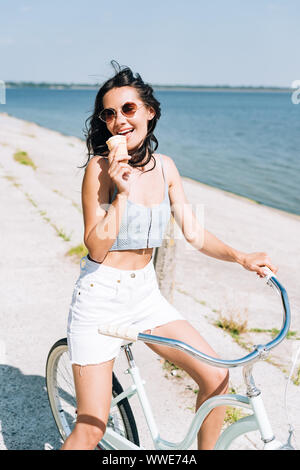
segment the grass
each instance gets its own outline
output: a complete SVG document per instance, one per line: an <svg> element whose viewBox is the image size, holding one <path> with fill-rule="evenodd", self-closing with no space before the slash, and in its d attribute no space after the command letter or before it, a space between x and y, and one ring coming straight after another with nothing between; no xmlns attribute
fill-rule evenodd
<svg viewBox="0 0 300 470"><path fill-rule="evenodd" d="M243 333L247 332L247 319L241 321L237 315L236 319L233 314L228 315L230 316L228 317L220 314L219 318L216 322L215 324L220 328L221 328L230 334L234 339L238 339L239 335Z"/></svg>
<svg viewBox="0 0 300 470"><path fill-rule="evenodd" d="M14 176L8 175L4 175L3 178L4 178L11 182L14 186L18 188L18 187L22 186L20 184L16 182L16 178Z"/></svg>
<svg viewBox="0 0 300 470"><path fill-rule="evenodd" d="M300 367L299 367L296 373L296 377L295 375L294 378L292 380L295 385L299 386L300 384Z"/></svg>
<svg viewBox="0 0 300 470"><path fill-rule="evenodd" d="M80 259L88 254L88 251L85 245L84 244L80 244L71 248L70 248L66 254L68 256L74 257L76 261L80 260Z"/></svg>
<svg viewBox="0 0 300 470"><path fill-rule="evenodd" d="M35 207L38 207L38 205L26 191L25 195L30 203Z"/></svg>
<svg viewBox="0 0 300 470"><path fill-rule="evenodd" d="M228 426L234 423L240 419L246 416L248 416L249 415L242 410L243 409L232 407L233 406L228 406L226 409L225 417L224 420L224 424Z"/></svg>
<svg viewBox="0 0 300 470"><path fill-rule="evenodd" d="M279 334L279 330L275 328L270 329L254 328L247 329L247 321L245 320L241 322L237 321L232 314L229 318L220 315L220 318L215 323L216 326L222 329L231 335L238 345L249 351L253 351L253 344L247 340L247 344L243 339L243 333L269 333L273 339ZM287 373L286 368L282 364L278 363L274 357L268 357L264 360L279 368L283 373ZM300 340L300 338L297 331L290 330L287 335L286 339ZM300 367L293 379L293 383L296 385L300 385Z"/></svg>
<svg viewBox="0 0 300 470"><path fill-rule="evenodd" d="M71 235L67 235L64 231L63 229L59 229L55 224L51 223L52 227L56 230L58 236L62 238L65 241L70 241L71 239Z"/></svg>
<svg viewBox="0 0 300 470"><path fill-rule="evenodd" d="M239 340L240 335L244 333L270 333L272 339L278 335L280 330L274 328L270 329L254 328L247 329L247 319L243 319L245 315L242 315L242 321L240 316L232 311L229 315L222 315L219 311L219 319L214 323L217 327L221 328L230 334L235 340ZM287 334L286 338L300 340L300 337L297 336L298 332L296 331L290 330ZM246 313L247 308L244 312Z"/></svg>
<svg viewBox="0 0 300 470"><path fill-rule="evenodd" d="M275 328L269 329L252 328L248 330L250 331L248 332L263 333L270 333L272 338L274 338L279 334L279 330ZM293 331L292 330L288 331L286 338L289 339L293 338L299 340L300 338L300 337L295 336L297 335L297 331Z"/></svg>
<svg viewBox="0 0 300 470"><path fill-rule="evenodd" d="M240 334L248 332L253 333L270 333L272 338L275 338L279 334L279 330L275 328L270 329L254 328L247 329L247 319L240 323L235 319L231 316L228 318L220 315L219 319L215 324L229 333L234 339L238 338ZM297 335L297 331L290 330L287 334L286 339L294 339L298 340L300 339Z"/></svg>
<svg viewBox="0 0 300 470"><path fill-rule="evenodd" d="M82 212L81 206L73 201L72 200L72 204L81 214Z"/></svg>
<svg viewBox="0 0 300 470"><path fill-rule="evenodd" d="M185 372L186 371L172 362L166 359L161 358L160 361L162 364L163 369L166 371L165 377L169 379L169 376L175 377L175 379L181 379L189 377L189 375ZM196 389L192 389L194 393L198 393L198 388ZM191 389L188 385L187 389L191 390Z"/></svg>
<svg viewBox="0 0 300 470"><path fill-rule="evenodd" d="M57 227L56 224L52 223L50 218L46 216L47 212L43 210L39 210L39 213L45 221L51 225L54 229L59 237L60 237L65 241L70 241L71 239L71 235L67 235L63 229ZM38 205L30 195L26 191L25 195L28 200L34 207L38 208Z"/></svg>
<svg viewBox="0 0 300 470"><path fill-rule="evenodd" d="M171 375L176 377L177 378L182 378L183 376L182 374L184 373L183 369L180 368L173 363L168 360L164 360L163 363L163 369Z"/></svg>
<svg viewBox="0 0 300 470"><path fill-rule="evenodd" d="M50 218L46 216L46 211L42 210L38 210L39 213L45 221L51 225L54 229L59 237L66 241L71 241L71 235L67 235L63 229L58 227L52 222ZM29 165L33 165L35 170L36 167L28 156L26 152L16 152L14 155L15 160L23 164ZM32 197L29 193L22 191L25 195L27 199L34 207L38 209L38 204ZM20 187L21 185L17 183L15 177L10 175L2 176L12 183L15 187Z"/></svg>
<svg viewBox="0 0 300 470"><path fill-rule="evenodd" d="M240 419L248 415L248 413L246 413L240 408L239 407L227 406L225 415L224 422L225 427L229 426L229 425L234 423ZM229 389L228 393L231 394L237 394L238 392L235 388L231 386Z"/></svg>
<svg viewBox="0 0 300 470"><path fill-rule="evenodd" d="M190 385L186 385L185 389L191 391L195 394L198 394L199 393L199 389L198 388L194 388Z"/></svg>
<svg viewBox="0 0 300 470"><path fill-rule="evenodd" d="M36 165L34 163L27 153L28 152L23 151L19 151L15 153L14 152L13 158L14 156L14 160L24 165L30 166L35 170L37 169Z"/></svg>
<svg viewBox="0 0 300 470"><path fill-rule="evenodd" d="M69 200L69 198L65 196L62 192L56 189L53 189L53 192L64 198ZM72 200L71 201L72 204L81 214L82 212L81 206Z"/></svg>
<svg viewBox="0 0 300 470"><path fill-rule="evenodd" d="M178 287L177 290L180 293L184 295L186 295L190 297L196 302L204 306L208 305L207 304L206 301L197 299L197 298L191 295L191 293L184 290Z"/></svg>

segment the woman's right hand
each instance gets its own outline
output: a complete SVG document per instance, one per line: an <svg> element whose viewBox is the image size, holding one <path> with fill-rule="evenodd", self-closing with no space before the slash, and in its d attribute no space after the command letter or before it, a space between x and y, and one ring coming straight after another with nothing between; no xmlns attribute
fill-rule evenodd
<svg viewBox="0 0 300 470"><path fill-rule="evenodd" d="M108 174L117 187L119 194L124 194L128 196L130 188L130 175L132 171L132 167L128 164L128 160L131 158L129 155L123 156L125 155L116 155L118 147L117 144L110 152L108 156L109 164Z"/></svg>

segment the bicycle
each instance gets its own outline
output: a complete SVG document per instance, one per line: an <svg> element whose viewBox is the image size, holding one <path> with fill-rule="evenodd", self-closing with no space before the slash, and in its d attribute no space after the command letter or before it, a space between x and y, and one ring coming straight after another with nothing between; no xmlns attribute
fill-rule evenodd
<svg viewBox="0 0 300 470"><path fill-rule="evenodd" d="M156 450L185 450L191 447L205 418L211 410L218 406L229 406L245 408L250 414L239 419L222 431L213 450L226 450L239 437L253 431L258 431L263 444L263 450L295 450L291 443L292 430L285 445L276 439L265 409L260 390L256 387L252 374L253 365L258 361L266 359L268 352L284 340L289 330L291 316L287 293L272 271L267 268L265 280L281 297L283 308L283 322L281 330L273 340L264 345L257 345L252 352L239 359L233 360L218 359L207 355L182 342L167 338L141 333L133 327L128 328L111 326L99 327L99 333L124 339L130 342L122 346L126 355L129 367L127 371L131 376L133 384L124 390L113 372L113 383L111 409L105 434L97 447L106 450L142 450L135 420L129 401L132 396L137 394ZM198 410L193 419L183 440L177 443L169 442L160 437L158 429L154 419L139 370L134 360L131 348L134 341L164 345L184 351L204 362L214 366L228 368L243 367L243 376L246 387L246 395L232 394L214 396L203 403ZM72 369L68 357L68 350L66 337L54 344L48 355L46 369L46 383L49 401L54 418L60 434L63 440L70 434L76 421L76 401L74 389Z"/></svg>

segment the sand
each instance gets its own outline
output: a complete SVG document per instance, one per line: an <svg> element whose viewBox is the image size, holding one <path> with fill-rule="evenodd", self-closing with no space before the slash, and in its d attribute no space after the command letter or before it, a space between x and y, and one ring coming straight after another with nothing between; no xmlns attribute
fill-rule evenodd
<svg viewBox="0 0 300 470"><path fill-rule="evenodd" d="M84 143L77 138L66 136L5 114L0 114L1 236L2 249L0 278L1 292L0 371L0 449L43 449L48 442L55 449L60 447L60 440L49 408L44 380L46 359L49 349L56 340L65 336L68 310L74 284L79 272L78 260L66 255L69 249L83 243L83 228L80 195L83 170L76 168L86 161ZM189 201L197 207L203 208L205 227L225 242L242 251L266 251L279 269L277 276L288 292L292 314L291 330L294 334L271 353L269 360L258 363L253 370L256 383L262 391L268 413L277 437L283 441L287 440L287 425L283 397L292 359L300 345L300 293L299 288L300 244L300 217L267 207L183 177L184 188ZM176 240L176 266L173 303L200 332L223 358L237 358L246 355L250 346L267 342L273 338L268 330L281 327L282 313L280 298L253 273L245 270L238 265L217 260L200 254L182 238ZM163 362L144 345L139 343L134 346L135 357L146 383L146 387L162 437L180 442L192 418L195 399L195 384L179 371L183 377L173 376L163 368ZM291 382L288 391L288 410L300 444L300 387ZM247 330L236 339L215 324L222 316L233 318L240 325L245 322ZM147 449L153 447L137 402L134 400L142 443ZM231 388L244 393L241 369L233 369L230 376ZM27 152L37 168L21 164L12 157L19 151ZM121 372L126 363L121 356L116 363L116 371L122 384L126 385L129 379ZM243 438L236 446L262 447L254 435L252 442ZM264 331L249 332L253 328Z"/></svg>

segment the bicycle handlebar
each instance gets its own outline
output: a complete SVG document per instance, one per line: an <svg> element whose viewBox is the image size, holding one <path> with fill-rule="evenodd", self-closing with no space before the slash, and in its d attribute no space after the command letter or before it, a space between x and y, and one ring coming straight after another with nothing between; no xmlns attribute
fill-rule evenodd
<svg viewBox="0 0 300 470"><path fill-rule="evenodd" d="M256 345L254 351L239 359L231 360L226 360L217 358L204 354L186 343L176 340L168 338L156 336L138 332L135 327L117 327L111 325L99 328L98 331L101 334L122 338L131 341L135 341L139 340L147 343L158 344L181 350L200 360L213 366L228 368L243 366L251 363L258 359L262 359L266 356L267 352L277 346L286 336L289 330L291 317L288 297L285 289L280 283L273 272L269 268L265 267L266 276L262 279L266 280L267 284L274 288L281 297L283 308L283 321L281 329L276 338L264 345Z"/></svg>

